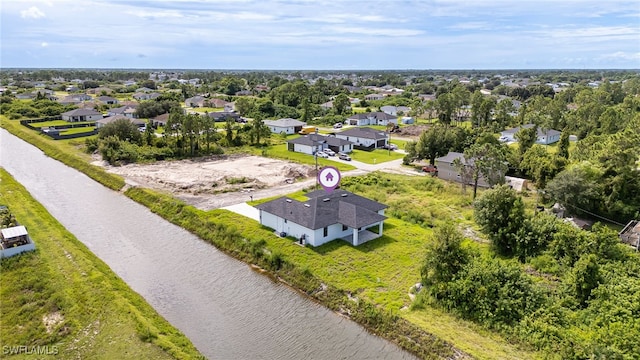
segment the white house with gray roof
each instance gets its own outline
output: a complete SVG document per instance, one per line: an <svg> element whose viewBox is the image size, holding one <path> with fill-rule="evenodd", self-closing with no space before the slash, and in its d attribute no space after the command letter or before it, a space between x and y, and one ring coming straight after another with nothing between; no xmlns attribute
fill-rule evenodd
<svg viewBox="0 0 640 360"><path fill-rule="evenodd" d="M553 129L543 130L540 126L537 129L537 137L536 144L546 145L554 143L560 140L561 132ZM508 141L517 141L515 138L515 134L522 129L532 128L535 124L526 124L521 126L506 130L501 132L501 137Z"/></svg>
<svg viewBox="0 0 640 360"><path fill-rule="evenodd" d="M82 109L77 109L66 112L61 114L63 120L70 122L77 122L94 121L99 120L103 118L103 114L92 109L80 108Z"/></svg>
<svg viewBox="0 0 640 360"><path fill-rule="evenodd" d="M329 194L323 190L319 190L306 194L308 200L303 202L286 197L282 197L256 206L259 211L260 224L273 229L282 236L290 236L296 238L301 244L308 244L315 247L337 239L342 239L355 246L382 236L383 232L383 222L387 218L384 214L387 205L360 196L347 191L338 189ZM375 228L376 232L369 231L370 228Z"/></svg>
<svg viewBox="0 0 640 360"><path fill-rule="evenodd" d="M299 132L306 123L295 119L289 118L282 118L284 119L272 120L263 120L264 124L268 127L272 133L280 134L281 133L290 134L294 134Z"/></svg>
<svg viewBox="0 0 640 360"><path fill-rule="evenodd" d="M388 134L383 131L365 127L360 128L352 128L336 133L336 137L354 143L354 147L369 150L377 148L383 148L388 142Z"/></svg>
<svg viewBox="0 0 640 360"><path fill-rule="evenodd" d="M287 141L287 146L289 151L298 152L313 155L317 151L322 151L328 148L336 152L340 152L349 153L353 151L354 143L334 136L328 136L317 134L310 134L303 136Z"/></svg>
<svg viewBox="0 0 640 360"><path fill-rule="evenodd" d="M345 123L349 125L359 126L374 125L379 125L386 126L390 123L398 124L397 116L391 115L384 112L372 112L368 113L363 113L355 114L346 119Z"/></svg>

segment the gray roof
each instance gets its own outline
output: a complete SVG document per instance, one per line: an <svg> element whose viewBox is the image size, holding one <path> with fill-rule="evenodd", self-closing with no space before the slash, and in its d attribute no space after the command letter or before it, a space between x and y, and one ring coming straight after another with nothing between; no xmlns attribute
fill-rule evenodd
<svg viewBox="0 0 640 360"><path fill-rule="evenodd" d="M364 127L354 127L337 133L337 135L345 136L349 136L363 138L378 140L379 139L386 139L387 135L384 131L378 130L372 128Z"/></svg>
<svg viewBox="0 0 640 360"><path fill-rule="evenodd" d="M328 195L323 189L306 194L309 200L302 202L286 197L282 197L256 206L258 209L288 220L307 228L315 230L339 223L354 228L360 228L385 220L386 216L376 213L388 207L384 204L359 196L347 191L338 189Z"/></svg>
<svg viewBox="0 0 640 360"><path fill-rule="evenodd" d="M461 161L464 161L464 155L463 153L455 152L451 152L451 151L446 155L435 159L436 162L440 162L452 164L453 163L455 159L461 158Z"/></svg>
<svg viewBox="0 0 640 360"><path fill-rule="evenodd" d="M559 135L561 134L561 132L553 129L549 129L545 131L543 131L541 127L537 127L537 137L545 136L548 137ZM506 130L501 133L505 134L515 134L520 130L524 128L525 129L531 128L535 125L533 124L527 124Z"/></svg>
<svg viewBox="0 0 640 360"><path fill-rule="evenodd" d="M390 120L397 119L397 117L386 113L384 112L372 112L368 113L361 113L355 114L349 117L348 119L367 119L372 117L377 119L378 120Z"/></svg>
<svg viewBox="0 0 640 360"><path fill-rule="evenodd" d="M235 119L239 119L240 115L234 112L228 112L222 111L224 112L210 112L206 113L206 116L212 117L216 120L223 120L227 118L228 117Z"/></svg>
<svg viewBox="0 0 640 360"><path fill-rule="evenodd" d="M96 123L106 124L105 125L120 119L125 119L136 125L139 125L146 124L146 121L142 119L138 119L130 118L120 114L108 117L96 121Z"/></svg>
<svg viewBox="0 0 640 360"><path fill-rule="evenodd" d="M79 116L98 115L102 115L101 113L92 109L83 108L79 108L79 109L72 110L61 114L61 115L66 116Z"/></svg>
<svg viewBox="0 0 640 360"><path fill-rule="evenodd" d="M264 120L264 123L269 126L284 127L295 127L302 126L306 125L306 122L303 122L295 119L289 118L282 118L284 119L272 120Z"/></svg>
<svg viewBox="0 0 640 360"><path fill-rule="evenodd" d="M352 144L352 142L332 136L328 136L317 134L310 134L303 136L287 141L287 143L298 144L303 145L314 146L324 141L328 146L340 146Z"/></svg>

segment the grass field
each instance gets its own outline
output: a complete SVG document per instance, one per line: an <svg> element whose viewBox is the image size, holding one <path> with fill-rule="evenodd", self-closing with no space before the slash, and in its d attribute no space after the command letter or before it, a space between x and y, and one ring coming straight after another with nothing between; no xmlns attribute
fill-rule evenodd
<svg viewBox="0 0 640 360"><path fill-rule="evenodd" d="M210 112L208 113L215 112L220 112L224 111L224 108L203 107L202 107L195 107L189 109L192 110L196 112L201 113Z"/></svg>
<svg viewBox="0 0 640 360"><path fill-rule="evenodd" d="M283 159L309 165L315 165L315 157L311 155L290 151L287 150L287 144L281 144L279 145L275 145L261 151L258 149L250 148L255 155L261 155L281 159ZM354 166L329 160L322 158L318 158L318 167L331 165L342 171L355 170Z"/></svg>
<svg viewBox="0 0 640 360"><path fill-rule="evenodd" d="M434 228L445 221L452 221L462 228L475 228L470 192L463 196L459 186L428 177L418 178L379 173L374 173L364 177L350 178L343 188L389 205L386 214L390 217L385 223L383 237L356 247L341 241L334 241L317 248L301 247L289 240L273 236L272 231L261 227L254 221L219 210L212 211L230 223L248 239L265 239L269 249L277 249L285 259L306 269L323 282L347 291L356 297L362 297L406 319L473 356L480 359L536 359L536 354L520 349L498 336L474 324L432 307L421 310L405 310L411 303L408 293L410 287L420 280L420 267L425 255L425 247ZM487 245L466 240L465 246L478 247L486 249ZM305 200L303 191L289 195L297 200Z"/></svg>
<svg viewBox="0 0 640 360"><path fill-rule="evenodd" d="M60 135L67 135L85 133L90 133L94 131L96 127L79 127L81 128L76 128L64 129L60 131Z"/></svg>
<svg viewBox="0 0 640 360"><path fill-rule="evenodd" d="M48 121L35 123L31 123L28 125L38 128L56 126L73 125L94 124L95 122L96 121L88 122L77 122L71 123L64 120L51 120L53 121Z"/></svg>
<svg viewBox="0 0 640 360"><path fill-rule="evenodd" d="M377 164L389 161L400 159L404 158L404 154L399 153L394 151L390 151L382 149L377 149L372 151L354 150L350 155L352 159L358 161L363 162L369 164Z"/></svg>
<svg viewBox="0 0 640 360"><path fill-rule="evenodd" d="M1 300L0 343L4 346L48 346L48 352L58 352L57 356L39 357L37 358L122 359L191 359L202 357L188 339L159 315L144 299L132 290L102 262L60 224L18 183L4 169L0 169L0 204L7 205L20 223L28 228L30 235L36 244L37 250L0 261L0 294ZM23 353L24 358L34 358Z"/></svg>

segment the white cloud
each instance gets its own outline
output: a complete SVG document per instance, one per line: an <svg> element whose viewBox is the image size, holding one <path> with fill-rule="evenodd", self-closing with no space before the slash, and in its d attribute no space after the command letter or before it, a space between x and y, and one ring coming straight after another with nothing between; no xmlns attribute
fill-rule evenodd
<svg viewBox="0 0 640 360"><path fill-rule="evenodd" d="M47 47L50 45L46 42L42 42L41 45L41 47Z"/></svg>
<svg viewBox="0 0 640 360"><path fill-rule="evenodd" d="M351 27L335 26L326 29L338 33L346 33L379 36L400 37L415 36L423 34L424 32L420 30L408 29L380 28Z"/></svg>
<svg viewBox="0 0 640 360"><path fill-rule="evenodd" d="M616 60L635 61L640 61L640 52L633 53L629 53L620 51L609 54L604 55L600 58L611 60Z"/></svg>
<svg viewBox="0 0 640 360"><path fill-rule="evenodd" d="M139 17L146 18L180 18L184 16L177 11L172 10L164 11L152 11L138 10L133 11L128 11L124 13L132 15Z"/></svg>
<svg viewBox="0 0 640 360"><path fill-rule="evenodd" d="M36 19L40 18L45 17L45 13L35 6L32 6L26 10L22 10L20 13L22 18L29 18Z"/></svg>

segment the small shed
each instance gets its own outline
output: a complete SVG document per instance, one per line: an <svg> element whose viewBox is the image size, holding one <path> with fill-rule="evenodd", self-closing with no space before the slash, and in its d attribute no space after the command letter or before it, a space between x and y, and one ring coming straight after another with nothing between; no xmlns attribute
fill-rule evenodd
<svg viewBox="0 0 640 360"><path fill-rule="evenodd" d="M35 245L29 237L27 230L24 226L16 226L14 227L5 228L0 230L0 258L10 257L26 251L35 250Z"/></svg>
<svg viewBox="0 0 640 360"><path fill-rule="evenodd" d="M623 229L619 234L620 239L622 242L632 246L637 250L640 249L640 221L636 220L631 220Z"/></svg>

